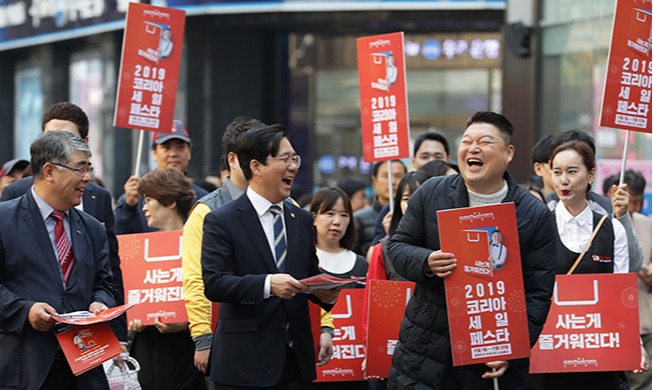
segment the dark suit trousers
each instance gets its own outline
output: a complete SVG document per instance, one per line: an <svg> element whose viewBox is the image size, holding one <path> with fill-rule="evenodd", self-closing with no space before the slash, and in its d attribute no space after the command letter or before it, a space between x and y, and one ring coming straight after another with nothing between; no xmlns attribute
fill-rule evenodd
<svg viewBox="0 0 653 390"><path fill-rule="evenodd" d="M312 390L312 383L307 383L302 380L294 351L289 347L287 347L285 363L284 364L284 370L278 383L269 387L253 387L229 386L217 383L214 382L214 389L217 390L280 390Z"/></svg>
<svg viewBox="0 0 653 390"><path fill-rule="evenodd" d="M62 351L58 350L50 370L40 390L81 390L86 389L90 386L95 390L109 390L108 382L102 366L97 367L77 377L72 372L68 364ZM77 385L80 380L85 384Z"/></svg>

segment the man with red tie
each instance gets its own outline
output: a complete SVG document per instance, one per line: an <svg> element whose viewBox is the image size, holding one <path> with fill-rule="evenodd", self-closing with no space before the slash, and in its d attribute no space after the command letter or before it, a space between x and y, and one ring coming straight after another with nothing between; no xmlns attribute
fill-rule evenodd
<svg viewBox="0 0 653 390"><path fill-rule="evenodd" d="M23 196L0 204L0 343L2 350L0 357L0 388L41 389L108 389L107 379L101 366L78 376L74 376L55 338L52 315L82 310L88 310L97 313L115 305L115 292L109 264L108 243L104 228L96 219L74 208L81 202L83 193L91 178L90 148L83 140L66 131L52 131L41 134L30 147L34 184Z"/></svg>

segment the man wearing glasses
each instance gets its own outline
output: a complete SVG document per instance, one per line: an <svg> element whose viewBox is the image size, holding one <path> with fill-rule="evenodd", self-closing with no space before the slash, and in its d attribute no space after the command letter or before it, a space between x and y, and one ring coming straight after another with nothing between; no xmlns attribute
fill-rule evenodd
<svg viewBox="0 0 653 390"><path fill-rule="evenodd" d="M67 131L54 131L41 134L30 147L34 184L23 196L0 204L0 276L0 338L3 352L0 356L0 388L43 389L109 389L102 365L77 377L73 374L55 337L52 315L83 310L98 313L115 305L114 290L109 262L108 241L102 224L89 215L76 209L91 178L90 150L84 141Z"/></svg>

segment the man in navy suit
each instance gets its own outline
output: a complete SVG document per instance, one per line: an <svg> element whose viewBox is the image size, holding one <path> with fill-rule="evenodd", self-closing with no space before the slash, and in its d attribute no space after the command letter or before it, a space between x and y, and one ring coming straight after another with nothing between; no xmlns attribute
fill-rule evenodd
<svg viewBox="0 0 653 390"><path fill-rule="evenodd" d="M53 314L87 310L97 313L115 305L114 290L109 264L108 243L104 228L96 219L74 208L81 202L83 193L91 179L90 149L84 141L67 131L54 131L41 134L32 144L30 150L34 184L27 193L17 199L0 203L0 343L2 350L0 357L0 388L29 389L109 389L106 377L101 366L78 376L73 375L55 338Z"/></svg>
<svg viewBox="0 0 653 390"><path fill-rule="evenodd" d="M245 193L237 199L209 213L205 218L201 260L206 297L220 303L218 325L215 331L210 362L210 377L217 389L263 388L276 389L299 389L310 388L310 383L316 378L314 349L309 316L308 299L329 310L338 297L339 289L307 292L308 287L298 280L320 273L314 244L315 240L312 215L286 200L301 162L287 137L287 131L281 124L243 132L238 142L237 152L239 164L249 185ZM318 364L323 364L331 358L325 350L318 358Z"/></svg>
<svg viewBox="0 0 653 390"><path fill-rule="evenodd" d="M116 290L116 305L124 305L124 296L123 281L118 250L118 244L115 232L115 223L111 195L109 191L89 181L84 192L81 204L76 207L94 217L105 226L107 238L109 243L109 255L113 279ZM49 107L43 115L42 124L42 131L63 130L68 131L88 143L89 121L87 115L79 106L69 102L58 102ZM28 177L17 181L4 188L0 197L0 201L7 201L18 197L26 193L34 183L33 177ZM123 315L109 323L118 338L125 346L127 342L127 333L126 316Z"/></svg>

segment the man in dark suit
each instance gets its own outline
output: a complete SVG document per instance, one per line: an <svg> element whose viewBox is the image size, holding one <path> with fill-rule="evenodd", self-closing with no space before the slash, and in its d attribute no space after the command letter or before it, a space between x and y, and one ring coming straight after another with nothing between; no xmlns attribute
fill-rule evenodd
<svg viewBox="0 0 653 390"><path fill-rule="evenodd" d="M53 314L87 310L97 313L115 305L114 290L109 263L107 238L102 224L92 217L76 209L91 178L90 150L84 141L67 131L54 131L41 134L30 146L34 184L26 194L16 199L0 203L0 343L2 350L0 357L0 388L25 389L109 389L106 377L101 366L78 376L74 376L58 345L53 329Z"/></svg>
<svg viewBox="0 0 653 390"><path fill-rule="evenodd" d="M287 137L287 130L279 124L244 132L238 142L237 152L239 164L249 185L244 195L208 214L205 218L201 260L206 297L220 304L218 325L214 335L209 371L217 389L267 388L274 389L305 389L316 378L315 357L308 308L308 299L329 310L337 298L340 289L314 291L304 295L308 288L298 280L320 273L314 244L315 240L312 215L286 200L301 162ZM328 361L330 353L321 353L318 357L318 364Z"/></svg>
<svg viewBox="0 0 653 390"><path fill-rule="evenodd" d="M88 182L83 195L82 202L77 208L94 217L105 226L107 238L109 243L109 255L112 274L116 292L116 305L124 305L124 296L123 281L118 250L118 244L115 232L115 223L110 192L92 182ZM89 121L87 115L79 106L69 102L60 102L54 104L44 113L42 121L42 128L44 132L55 130L67 130L88 143ZM33 177L26 177L4 188L0 197L0 201L5 201L13 199L25 194L34 183ZM126 315L123 315L111 322L111 326L119 340L126 345L127 339Z"/></svg>

